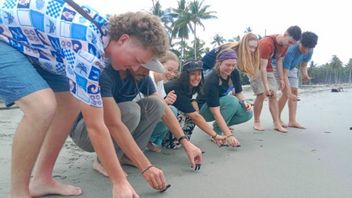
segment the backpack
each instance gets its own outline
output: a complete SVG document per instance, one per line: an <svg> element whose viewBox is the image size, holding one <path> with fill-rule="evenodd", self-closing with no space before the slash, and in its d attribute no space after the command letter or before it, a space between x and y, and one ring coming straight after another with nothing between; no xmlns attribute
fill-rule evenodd
<svg viewBox="0 0 352 198"><path fill-rule="evenodd" d="M276 56L278 49L277 51L277 47L276 47L274 38L270 36L264 36L270 38L271 38L272 41L274 46L274 52L271 58L275 58L276 60Z"/></svg>

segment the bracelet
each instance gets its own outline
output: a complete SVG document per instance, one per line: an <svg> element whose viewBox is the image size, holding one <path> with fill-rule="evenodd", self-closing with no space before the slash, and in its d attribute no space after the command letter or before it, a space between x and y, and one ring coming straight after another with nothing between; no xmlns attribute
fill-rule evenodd
<svg viewBox="0 0 352 198"><path fill-rule="evenodd" d="M148 167L144 169L141 173L142 175L151 168L155 166L151 165L149 165Z"/></svg>
<svg viewBox="0 0 352 198"><path fill-rule="evenodd" d="M216 138L218 134L217 133L213 136L210 137L213 139L215 139Z"/></svg>
<svg viewBox="0 0 352 198"><path fill-rule="evenodd" d="M181 144L181 141L184 139L188 140L188 137L184 135L180 137L176 140Z"/></svg>

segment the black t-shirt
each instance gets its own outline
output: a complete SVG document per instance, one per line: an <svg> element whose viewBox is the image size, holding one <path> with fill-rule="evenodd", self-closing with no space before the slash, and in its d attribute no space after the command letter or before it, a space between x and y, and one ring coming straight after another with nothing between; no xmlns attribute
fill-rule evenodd
<svg viewBox="0 0 352 198"><path fill-rule="evenodd" d="M164 86L166 93L168 93L173 90L175 91L175 93L177 96L176 100L173 105L174 106L179 110L184 113L191 113L196 111L193 107L191 101L192 103L192 100L196 99L197 93L193 90L183 90L180 85L177 81L171 81L164 84Z"/></svg>
<svg viewBox="0 0 352 198"><path fill-rule="evenodd" d="M204 85L203 88L203 94L198 97L198 100L201 106L203 104L206 102L209 107L216 107L220 106L219 98L225 96L230 85L234 87L236 95L237 94L241 92L242 92L242 87L241 83L240 74L238 70L236 69L233 71L228 79L223 79L218 75L217 71L213 69L205 79Z"/></svg>
<svg viewBox="0 0 352 198"><path fill-rule="evenodd" d="M113 97L117 103L131 101L140 93L146 96L148 96L156 92L155 87L150 77L147 76L140 80L135 80L132 75L127 71L125 79L121 79L119 71L114 70L111 66L107 66L103 71L100 77L99 81L101 89L101 97Z"/></svg>

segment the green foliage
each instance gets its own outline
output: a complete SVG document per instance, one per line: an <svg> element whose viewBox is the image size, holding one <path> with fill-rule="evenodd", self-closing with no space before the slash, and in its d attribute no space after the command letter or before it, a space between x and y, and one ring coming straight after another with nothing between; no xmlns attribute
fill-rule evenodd
<svg viewBox="0 0 352 198"><path fill-rule="evenodd" d="M197 46L199 41L194 43L197 39L197 27L199 26L203 27L203 31L205 28L203 21L209 19L216 18L215 11L209 11L211 5L203 5L204 0L193 0L189 2L186 0L178 0L178 8L169 8L165 10L162 10L159 1L152 0L153 5L152 12L155 15L159 16L164 24L170 36L170 43L173 49L180 49L181 59L186 59L186 51L185 53L186 47L185 43L189 38L189 34L192 33L194 37L193 44L193 51L194 59L198 58L199 56L205 49L201 49L205 45ZM172 39L180 40L182 41L172 41ZM187 50L187 57L189 53ZM191 48L187 48L188 51Z"/></svg>
<svg viewBox="0 0 352 198"><path fill-rule="evenodd" d="M168 8L163 10L159 0L152 0L153 6L151 11L154 15L159 16L165 27L169 35L170 39L171 50L179 56L181 61L184 61L190 59L199 59L211 49L205 47L205 42L197 37L197 27L200 26L205 29L203 22L203 20L212 19L216 18L216 11L208 11L211 9L210 5L203 5L204 0L193 0L189 1L185 0L178 0L178 4L177 8ZM312 84L321 84L352 83L352 57L345 66L340 59L334 54L330 62L320 65L315 64L314 61L311 62L308 69L309 74L312 78L309 83ZM226 40L221 34L216 34L213 38L212 44L216 47L226 42L236 41L240 41L241 37L238 35ZM249 84L248 78L245 74L241 74L243 84ZM247 27L244 31L244 33L252 32L252 27ZM190 34L193 34L194 38L190 43L189 38ZM260 40L262 35L257 35Z"/></svg>
<svg viewBox="0 0 352 198"><path fill-rule="evenodd" d="M218 34L217 34L213 37L213 41L210 43L214 45L214 47L217 47L224 43L226 40L224 37Z"/></svg>
<svg viewBox="0 0 352 198"><path fill-rule="evenodd" d="M312 77L311 83L314 84L332 84L347 83L351 83L352 79L352 59L350 59L348 63L344 66L341 60L335 55L334 54L330 62L322 65L318 66L312 61L308 70L309 75Z"/></svg>

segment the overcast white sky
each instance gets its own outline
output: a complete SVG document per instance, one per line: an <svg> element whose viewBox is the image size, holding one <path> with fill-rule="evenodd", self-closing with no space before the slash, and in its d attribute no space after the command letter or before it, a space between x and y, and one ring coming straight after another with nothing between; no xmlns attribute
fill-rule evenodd
<svg viewBox="0 0 352 198"><path fill-rule="evenodd" d="M198 34L201 39L209 43L213 40L213 36L218 33L228 39L238 35L242 36L245 29L249 26L252 28L253 32L261 35L268 34L283 33L290 25L299 25L303 31L314 31L319 37L318 44L312 59L319 64L323 64L331 60L332 55L337 55L345 65L352 56L352 27L351 23L352 16L351 7L346 0L328 0L324 1L302 0L289 1L283 0L204 0L204 5L211 5L210 10L215 11L218 18L204 21L205 31L200 28ZM88 4L103 13L117 14L129 11L149 10L152 6L152 0L75 0L81 4ZM177 8L177 0L160 0L163 9L170 7Z"/></svg>

